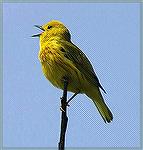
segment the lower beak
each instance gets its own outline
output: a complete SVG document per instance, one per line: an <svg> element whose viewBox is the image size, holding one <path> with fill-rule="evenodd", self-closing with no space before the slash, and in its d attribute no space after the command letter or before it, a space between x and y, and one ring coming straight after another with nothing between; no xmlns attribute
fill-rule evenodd
<svg viewBox="0 0 143 150"><path fill-rule="evenodd" d="M40 37L41 33L39 34L33 35L30 37Z"/></svg>

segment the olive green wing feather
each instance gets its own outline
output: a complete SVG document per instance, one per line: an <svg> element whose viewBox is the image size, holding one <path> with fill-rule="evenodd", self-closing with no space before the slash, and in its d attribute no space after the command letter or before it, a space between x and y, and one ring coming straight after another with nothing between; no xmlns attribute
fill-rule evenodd
<svg viewBox="0 0 143 150"><path fill-rule="evenodd" d="M65 57L67 57L71 62L72 60L72 62L80 72L82 72L88 81L92 84L95 84L93 85L100 87L106 94L106 92L103 88L99 82L99 81L90 62L84 53L76 46L73 43L65 41L62 42L61 40L61 44L60 42L62 49L66 50L65 51Z"/></svg>

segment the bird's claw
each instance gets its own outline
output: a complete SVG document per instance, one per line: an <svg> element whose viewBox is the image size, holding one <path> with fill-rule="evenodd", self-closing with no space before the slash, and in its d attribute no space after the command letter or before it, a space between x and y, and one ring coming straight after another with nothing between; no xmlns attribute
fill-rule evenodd
<svg viewBox="0 0 143 150"><path fill-rule="evenodd" d="M62 107L61 105L60 110L60 111L65 112L65 111Z"/></svg>
<svg viewBox="0 0 143 150"><path fill-rule="evenodd" d="M66 102L66 106L70 107L68 106L70 106L68 102Z"/></svg>
<svg viewBox="0 0 143 150"><path fill-rule="evenodd" d="M64 112L66 111L61 107L63 106L60 106L60 110ZM66 106L68 107L71 106L67 103L69 102L66 102ZM62 98L61 97L61 99L62 99Z"/></svg>

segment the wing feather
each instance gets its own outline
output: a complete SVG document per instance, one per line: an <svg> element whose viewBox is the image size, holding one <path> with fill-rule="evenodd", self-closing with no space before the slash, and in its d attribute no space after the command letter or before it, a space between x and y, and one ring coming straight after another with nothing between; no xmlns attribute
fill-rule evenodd
<svg viewBox="0 0 143 150"><path fill-rule="evenodd" d="M81 73L83 73L86 78L90 83L95 85L96 86L100 87L104 92L105 94L106 92L99 82L99 81L90 62L84 53L76 46L73 43L65 41L60 41L61 49L64 49L66 54L65 55L71 62L72 60L72 62Z"/></svg>

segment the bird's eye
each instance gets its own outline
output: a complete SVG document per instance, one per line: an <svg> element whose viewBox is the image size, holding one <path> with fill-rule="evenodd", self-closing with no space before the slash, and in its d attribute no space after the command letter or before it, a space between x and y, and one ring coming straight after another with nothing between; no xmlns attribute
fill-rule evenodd
<svg viewBox="0 0 143 150"><path fill-rule="evenodd" d="M48 29L52 28L52 26L48 26Z"/></svg>

